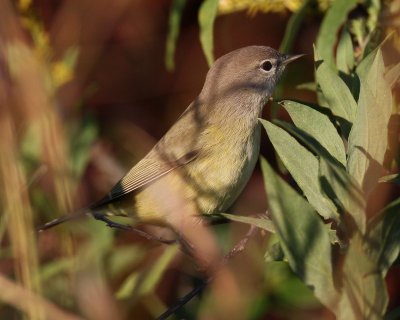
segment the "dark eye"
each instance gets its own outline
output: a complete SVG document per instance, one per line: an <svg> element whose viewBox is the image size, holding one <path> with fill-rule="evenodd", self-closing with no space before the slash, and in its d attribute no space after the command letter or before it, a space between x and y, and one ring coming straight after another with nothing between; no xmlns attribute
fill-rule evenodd
<svg viewBox="0 0 400 320"><path fill-rule="evenodd" d="M269 71L271 70L273 66L271 62L272 61L267 60L265 61L263 61L260 66L261 69L268 72Z"/></svg>

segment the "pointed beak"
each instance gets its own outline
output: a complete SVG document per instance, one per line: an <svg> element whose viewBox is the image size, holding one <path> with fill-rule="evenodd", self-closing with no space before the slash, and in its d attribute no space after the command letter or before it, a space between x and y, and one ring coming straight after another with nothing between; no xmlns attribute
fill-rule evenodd
<svg viewBox="0 0 400 320"><path fill-rule="evenodd" d="M286 65L295 60L296 60L301 57L305 56L307 54L300 54L294 55L287 54L283 55L281 64L284 65Z"/></svg>

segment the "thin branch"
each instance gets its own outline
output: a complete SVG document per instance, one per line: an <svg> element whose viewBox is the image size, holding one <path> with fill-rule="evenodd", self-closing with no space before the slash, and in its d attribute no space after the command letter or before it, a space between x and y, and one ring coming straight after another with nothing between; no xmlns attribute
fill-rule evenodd
<svg viewBox="0 0 400 320"><path fill-rule="evenodd" d="M172 315L185 305L196 296L200 294L205 288L212 278L210 278L201 283L184 296L177 301L173 306L169 308L161 315L156 319L158 320L164 320L171 316Z"/></svg>
<svg viewBox="0 0 400 320"><path fill-rule="evenodd" d="M201 283L184 296L179 299L174 305L169 308L162 314L156 320L164 320L171 316L195 297L201 293L205 288L213 279L215 275L210 277L206 280ZM233 258L242 252L243 252L248 242L256 233L259 228L253 225L251 225L248 231L244 237L225 255L222 261L221 266L225 265ZM218 270L215 271L218 272Z"/></svg>

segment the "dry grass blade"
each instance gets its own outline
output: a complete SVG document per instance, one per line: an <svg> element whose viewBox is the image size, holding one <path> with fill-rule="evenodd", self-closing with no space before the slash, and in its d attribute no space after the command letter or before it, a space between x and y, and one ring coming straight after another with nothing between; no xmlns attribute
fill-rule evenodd
<svg viewBox="0 0 400 320"><path fill-rule="evenodd" d="M82 318L70 314L60 309L45 299L38 295L15 283L9 280L5 276L0 275L0 286L2 289L0 292L0 299L5 302L29 314L32 305L40 306L43 311L42 318L48 319L69 320L78 320Z"/></svg>
<svg viewBox="0 0 400 320"><path fill-rule="evenodd" d="M37 280L38 268L38 259L36 247L36 240L32 232L33 228L32 213L26 190L26 181L23 175L16 150L15 146L16 144L14 130L11 118L9 114L3 114L0 118L0 134L1 138L0 147L2 151L0 155L0 183L2 192L1 197L2 206L7 223L8 235L13 256L15 273L18 280L30 291L40 292L40 285ZM29 299L24 302L29 319L36 319L41 317L42 312L40 304L33 304ZM7 292L4 286L1 286L3 292Z"/></svg>

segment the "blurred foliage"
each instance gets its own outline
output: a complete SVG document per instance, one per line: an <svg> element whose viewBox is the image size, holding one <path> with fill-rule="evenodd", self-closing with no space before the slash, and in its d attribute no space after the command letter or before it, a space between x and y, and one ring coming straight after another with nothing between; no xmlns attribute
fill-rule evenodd
<svg viewBox="0 0 400 320"><path fill-rule="evenodd" d="M308 2L303 0L280 0L276 1L258 0L254 1L248 0L220 0L219 3L219 12L223 14L235 12L235 11L246 10L251 14L253 14L259 11L262 12L281 12L287 9L293 12L299 10L303 3ZM318 0L317 2L320 10L326 10L332 1L330 0Z"/></svg>
<svg viewBox="0 0 400 320"><path fill-rule="evenodd" d="M398 92L400 40L400 1L297 0L289 1L204 0L197 9L200 42L208 64L214 60L214 29L220 16L247 11L249 24L256 15L268 14L289 17L280 50L291 53L305 24L317 17L322 19L315 39L314 60L315 82L301 85L315 95L318 103L288 100L279 101L279 106L291 120L261 120L267 135L285 171L278 173L269 159L262 159L261 163L269 206L269 216L248 217L223 213L224 218L258 227L262 234L251 241L242 254L223 265L205 291L179 310L177 315L182 318L217 318L223 315L234 318L319 319L382 319L389 309L388 318L394 319L398 316L399 304L390 282L385 281L398 260L400 249L399 220L400 204L397 190L399 182L399 97ZM0 1L0 187L1 191L0 250L0 318L53 319L154 319L177 300L199 284L199 279L206 277L193 261L181 254L176 246L160 246L131 234L108 229L103 224L90 220L72 222L52 231L37 234L35 225L87 203L87 176L96 170L94 185L104 185L123 170L102 146L103 133L96 118L86 107L86 100L94 85L85 76L92 57L85 54L108 44L97 42L130 7L130 1L102 2L95 6L88 2L47 4L56 12L54 22L46 20L48 12L34 1L22 0L16 2ZM172 0L165 26L168 30L166 41L165 64L170 71L181 62L174 59L189 1ZM73 10L86 7L98 21L93 28L95 36L81 38L90 45L65 41L80 29L79 21L86 18ZM224 225L214 229L220 234L220 245L226 253L243 234L240 223L231 229ZM79 95L80 100L69 109L64 96ZM61 36L50 27L53 22L64 26L68 32ZM395 59L385 64L388 48L396 52ZM224 38L236 37L225 31ZM277 97L285 93L279 88Z"/></svg>
<svg viewBox="0 0 400 320"><path fill-rule="evenodd" d="M365 2L365 8L368 16L349 22L349 29L343 29L341 36L337 40L338 30L359 3L346 1L336 1L328 11L322 23L315 52L316 81L320 106L284 100L281 104L288 112L295 126L282 122L262 121L270 140L283 163L301 191L297 193L279 177L264 159L262 166L272 219L286 259L293 270L313 291L316 297L340 319L383 319L389 302L385 279L387 272L399 256L400 240L397 224L400 198L386 200L387 206L380 211L367 213L367 205L374 200L372 192L377 186L378 180L390 182L396 179L382 179L385 170L398 171L399 165L393 157L388 168L384 168L385 155L388 149L388 131L390 118L398 116L400 110L392 95L393 82L385 66L380 45L376 46L377 19L381 6L377 1ZM328 230L314 212L318 213L327 221L334 221L334 229L344 245L341 251L335 253ZM395 66L389 70L397 80L400 75L399 70ZM337 57L338 67L335 63L334 49L338 40ZM342 266L335 261L344 261ZM354 202L356 194L359 200Z"/></svg>

